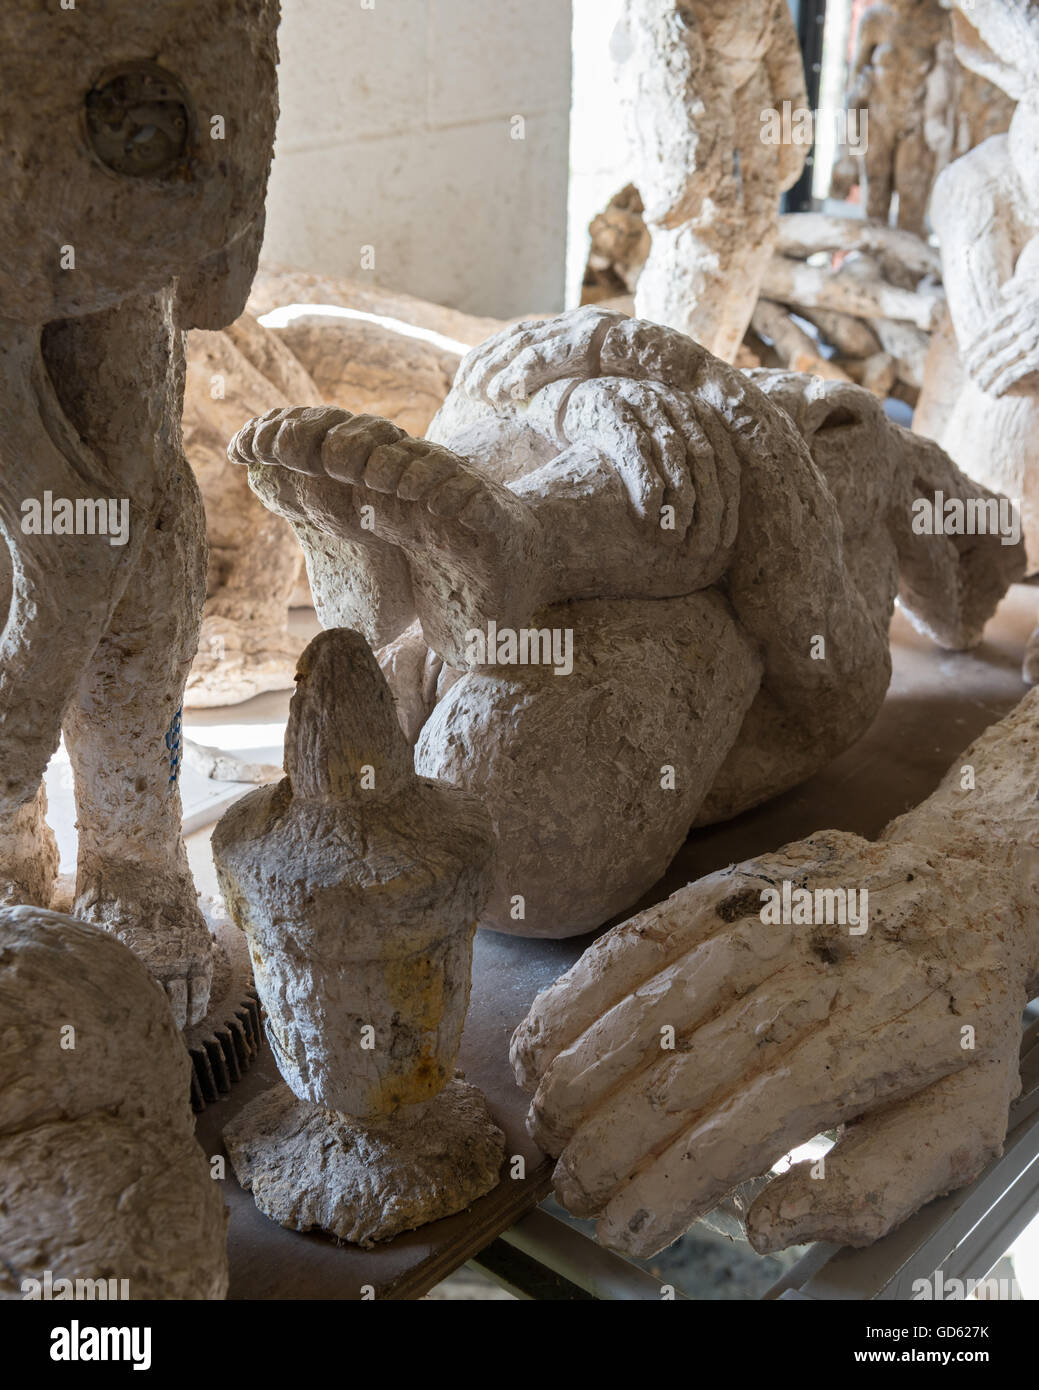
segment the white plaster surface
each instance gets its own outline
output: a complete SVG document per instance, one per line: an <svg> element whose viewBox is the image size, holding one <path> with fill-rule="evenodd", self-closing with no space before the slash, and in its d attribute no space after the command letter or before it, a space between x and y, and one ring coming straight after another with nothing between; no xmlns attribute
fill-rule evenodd
<svg viewBox="0 0 1039 1390"><path fill-rule="evenodd" d="M335 275L359 276L458 308L504 317L562 308L566 222L571 21L569 0L528 0L522 5L474 0L349 0L284 0L280 36L280 116L267 210L264 262ZM374 247L374 269L362 269L362 247ZM523 117L525 139L513 139L513 117Z"/></svg>

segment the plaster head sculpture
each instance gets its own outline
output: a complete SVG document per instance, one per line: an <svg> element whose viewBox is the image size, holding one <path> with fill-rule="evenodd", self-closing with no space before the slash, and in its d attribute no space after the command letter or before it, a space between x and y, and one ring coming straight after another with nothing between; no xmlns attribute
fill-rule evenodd
<svg viewBox="0 0 1039 1390"><path fill-rule="evenodd" d="M825 1182L803 1161L769 1183L750 1208L746 1224L752 1245L762 1253L817 1239L862 1246L876 1240L932 1198L968 1183L1002 1147L1009 1103L1017 1093L1021 1009L1039 985L1039 696L1034 693L962 755L932 797L891 824L876 843L832 829L702 879L603 935L536 1002L514 1036L511 1055L518 1082L534 1094L528 1126L545 1151L557 1156L555 1191L573 1214L597 1217L600 1240L632 1256L647 1257L668 1245L737 1186L766 1174L787 1151L838 1125L845 1126L825 1161ZM965 789L962 763L974 768L974 785Z"/></svg>
<svg viewBox="0 0 1039 1390"><path fill-rule="evenodd" d="M636 314L685 332L723 359L732 361L751 319L762 274L775 242L780 195L798 179L807 153L807 144L763 138L763 119L766 112L806 111L807 101L800 49L790 12L781 0L628 0L611 44L633 161L632 173L651 235L650 254L637 282Z"/></svg>
<svg viewBox="0 0 1039 1390"><path fill-rule="evenodd" d="M0 1031L5 1043L5 1068L0 1083L0 1208L5 1212L0 1243L0 1300L37 1296L49 1273L56 1297L156 1299L221 1299L227 1291L226 1208L206 1157L196 1141L189 1099L189 1060L163 992L136 955L106 932L63 915L30 907L0 908Z"/></svg>
<svg viewBox="0 0 1039 1390"><path fill-rule="evenodd" d="M0 646L0 902L48 905L57 864L40 782L63 732L74 768L79 842L75 914L110 929L136 949L167 989L179 1023L195 1021L206 1011L211 948L180 838L179 723L184 683L196 645L205 589L205 537L200 497L180 448L184 328L220 326L240 314L255 265L275 116L276 0L173 0L160 6L110 0L67 10L16 0L0 15L0 111L7 153L0 236L9 250L0 278L4 309L0 363L0 523L6 543L0 587L8 614Z"/></svg>
<svg viewBox="0 0 1039 1390"><path fill-rule="evenodd" d="M991 138L949 166L938 179L932 202L932 220L941 242L944 275L956 351L940 340L934 345L916 428L938 439L966 472L1018 502L1031 573L1039 569L1039 179L1034 153L1039 133L1039 5L1032 0L978 0L953 14L957 51L965 65L999 84L1017 103L1008 133ZM1039 628L1030 642L1025 664L1026 680L1039 680Z"/></svg>
<svg viewBox="0 0 1039 1390"><path fill-rule="evenodd" d="M692 826L727 818L796 784L857 739L879 710L891 672L886 633L896 593L916 623L945 646L971 646L1021 563L1021 548L999 535L952 535L914 525L920 488L975 504L995 499L960 474L938 447L891 424L874 396L852 385L782 374L752 380L675 331L590 307L542 323L514 325L469 354L426 440L409 439L387 422L331 409L282 411L245 426L230 446L261 498L292 521L302 540L323 626L356 626L382 653L419 773L475 791L489 811L501 846L481 925L532 936L566 936L589 930L630 905L660 877Z"/></svg>
<svg viewBox="0 0 1039 1390"><path fill-rule="evenodd" d="M333 629L315 638L301 657L286 735L285 778L242 799L224 815L213 836L214 859L230 913L249 938L257 987L266 1010L268 1036L285 1083L252 1102L224 1133L236 1171L266 1215L300 1230L316 1225L365 1245L457 1211L497 1184L503 1141L477 1090L452 1076L468 1003L476 916L489 888L493 842L488 815L476 798L459 789L417 777L385 678L362 635Z"/></svg>

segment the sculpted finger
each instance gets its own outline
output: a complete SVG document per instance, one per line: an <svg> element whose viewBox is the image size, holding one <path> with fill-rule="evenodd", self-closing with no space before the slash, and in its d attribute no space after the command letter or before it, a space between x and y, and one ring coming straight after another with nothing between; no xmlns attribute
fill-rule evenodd
<svg viewBox="0 0 1039 1390"><path fill-rule="evenodd" d="M638 517L658 521L664 494L664 485L659 473L652 436L630 404L616 394L607 394L603 389L603 378L578 385L569 398L563 429L568 440L577 441L585 435L594 435L597 447L610 461L624 485L632 507Z"/></svg>
<svg viewBox="0 0 1039 1390"><path fill-rule="evenodd" d="M511 326L476 349L463 361L461 381L467 393L496 405L526 401L543 385L564 375L594 376L597 372L598 342L609 326L601 321L620 317L590 306L567 316L565 320L528 320Z"/></svg>
<svg viewBox="0 0 1039 1390"><path fill-rule="evenodd" d="M980 387L984 390L989 390L996 379L1004 372L1027 355L1030 345L1019 333L1007 333L1007 340L999 345L992 343L986 345L986 351L972 360L974 364L969 369Z"/></svg>
<svg viewBox="0 0 1039 1390"><path fill-rule="evenodd" d="M528 1014L514 1032L509 1055L518 1085L532 1092L552 1060L609 1009L668 964L737 919L760 911L762 880L742 866L733 866L677 891L670 899L639 913L599 937L564 975L536 997Z"/></svg>
<svg viewBox="0 0 1039 1390"><path fill-rule="evenodd" d="M1006 1134L1008 1107L1020 1089L1017 1048L1014 1044L1006 1055L985 1060L938 1081L913 1097L884 1106L848 1126L832 1150L819 1161L798 1163L773 1180L753 1204L747 1218L748 1237L755 1250L765 1254L794 1244L821 1240L858 1247L875 1242L932 1199L970 1183L990 1159L999 1154Z"/></svg>
<svg viewBox="0 0 1039 1390"><path fill-rule="evenodd" d="M653 454L655 471L662 490L660 511L654 519L660 526L665 518L665 510L670 508L673 515L668 515L669 526L661 531L663 536L674 542L683 540L693 519L696 498L685 430L676 422L664 392L655 389L652 383L632 384L622 393L648 441ZM701 443L707 443L698 430Z"/></svg>
<svg viewBox="0 0 1039 1390"><path fill-rule="evenodd" d="M964 354L964 364L972 375L981 370L996 356L1010 348L1023 336L1033 318L1033 312L1030 307L1023 307L1017 303L1002 307L976 336Z"/></svg>
<svg viewBox="0 0 1039 1390"><path fill-rule="evenodd" d="M796 1047L778 1067L761 1073L698 1119L691 1129L641 1167L608 1203L597 1225L602 1244L637 1257L648 1257L672 1242L739 1184L767 1172L784 1154L825 1130L880 1105L906 1097L964 1066L964 1055L943 993L931 990L919 1004L878 1027L868 1027L868 1020L855 1019L852 1027L841 1027L835 1017L829 1026Z"/></svg>
<svg viewBox="0 0 1039 1390"><path fill-rule="evenodd" d="M553 1178L557 1194L569 1211L578 1216L596 1215L645 1159L691 1128L700 1113L759 1071L776 1066L781 1058L828 1018L839 987L839 976L818 963L784 968L764 985L692 1032L661 1039L659 1059L630 1076L582 1121L562 1153Z"/></svg>
<svg viewBox="0 0 1039 1390"><path fill-rule="evenodd" d="M541 322L534 320L524 320L506 327L488 338L467 353L459 367L457 382L468 395L475 399L486 399L486 387L491 378L498 372L542 330Z"/></svg>
<svg viewBox="0 0 1039 1390"><path fill-rule="evenodd" d="M1001 371L992 382L988 389L992 395L999 397L1013 392L1014 387L1021 386L1039 370L1039 346L1033 346L1028 352L1023 354Z"/></svg>
<svg viewBox="0 0 1039 1390"><path fill-rule="evenodd" d="M487 381L484 391L485 397L495 407L507 406L511 402L526 402L541 388L578 367L581 361L574 356L573 346L565 337L544 338L525 347Z"/></svg>
<svg viewBox="0 0 1039 1390"><path fill-rule="evenodd" d="M533 1137L546 1152L559 1153L585 1115L591 1114L615 1086L659 1056L662 1038L689 1033L700 1023L776 973L797 951L794 928L782 925L766 928L755 918L711 938L655 975L597 1019L577 1040L555 1058L543 1076L531 1106L529 1125Z"/></svg>
<svg viewBox="0 0 1039 1390"><path fill-rule="evenodd" d="M682 333L647 320L611 315L612 320L604 337L599 358L601 372L605 375L649 377L680 391L693 391L701 384L704 374L716 361L707 350Z"/></svg>

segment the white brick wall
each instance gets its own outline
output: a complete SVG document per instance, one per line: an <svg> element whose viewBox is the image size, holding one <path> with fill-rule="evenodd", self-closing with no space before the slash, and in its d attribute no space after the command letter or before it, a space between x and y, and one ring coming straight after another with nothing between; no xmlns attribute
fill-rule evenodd
<svg viewBox="0 0 1039 1390"><path fill-rule="evenodd" d="M362 0L313 0L283 0L280 69L281 106L268 206L264 261L332 274L371 275L379 283L475 313L504 316L562 308L564 295L570 90L571 0ZM374 271L361 270L364 246L374 247ZM514 116L523 116L525 139L512 139Z"/></svg>

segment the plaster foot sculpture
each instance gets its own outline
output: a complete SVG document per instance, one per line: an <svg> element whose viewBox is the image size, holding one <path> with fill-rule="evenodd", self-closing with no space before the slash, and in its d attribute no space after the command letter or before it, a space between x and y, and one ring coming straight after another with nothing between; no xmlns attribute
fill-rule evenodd
<svg viewBox="0 0 1039 1390"><path fill-rule="evenodd" d="M163 1299L222 1299L227 1291L226 1208L206 1158L196 1142L188 1100L190 1064L163 993L133 953L107 933L66 916L25 906L0 909L0 1030L5 1046L5 1065L0 1084L0 1299L36 1297ZM40 1293L49 1280L54 1292Z"/></svg>
<svg viewBox="0 0 1039 1390"><path fill-rule="evenodd" d="M251 422L233 438L229 451L232 460L250 466L250 484L270 509L292 521L305 551L317 614L325 627L357 615L367 638L377 645L396 636L418 611L431 640L459 663L464 662L465 635L484 612L496 612L520 622L534 603L527 582L535 571L536 521L510 491L484 478L455 454L422 440L414 440L385 419L329 408L292 407Z"/></svg>
<svg viewBox="0 0 1039 1390"><path fill-rule="evenodd" d="M220 820L213 837L214 858L228 910L247 934L272 1049L285 1082L248 1105L223 1134L236 1171L266 1216L298 1230L318 1227L365 1246L457 1211L497 1185L504 1143L477 1089L452 1075L469 997L475 919L489 886L493 841L488 818L474 796L416 776L387 685L362 635L335 629L315 638L302 656L286 734L285 780L244 797Z"/></svg>
<svg viewBox="0 0 1039 1390"><path fill-rule="evenodd" d="M573 1214L596 1217L601 1242L643 1258L671 1243L740 1184L765 1174L785 1153L835 1125L846 1126L822 1166L802 1162L771 1182L752 1204L746 1221L750 1241L760 1253L815 1239L869 1245L934 1197L966 1184L1002 1149L1009 1103L1017 1095L1021 1011L1039 985L1039 698L1037 691L968 749L926 803L891 824L876 844L833 829L701 879L602 936L534 1005L512 1040L511 1056L518 1083L534 1093L528 1126L539 1144L557 1159L555 1191Z"/></svg>
<svg viewBox="0 0 1039 1390"><path fill-rule="evenodd" d="M641 197L651 235L650 254L637 283L636 314L685 332L723 359L732 362L749 324L762 274L775 241L780 195L798 179L808 146L762 140L762 112L807 109L801 54L789 9L779 0L663 0L627 0L612 46L633 160L633 180Z"/></svg>
<svg viewBox="0 0 1039 1390"><path fill-rule="evenodd" d="M966 472L1011 497L1019 507L1030 573L1039 572L1039 181L1034 155L1039 126L1039 7L1009 0L980 0L954 13L954 31L961 62L996 81L1017 103L1008 134L993 137L948 167L936 181L931 217L941 243L944 277L960 366L944 341L935 342L915 427L939 440ZM1023 674L1029 682L1039 677L1039 628L1029 643ZM935 410L936 397L952 407Z"/></svg>
<svg viewBox="0 0 1039 1390"><path fill-rule="evenodd" d="M13 152L0 221L0 239L13 250L1 275L4 320L0 329L0 529L0 593L7 619L0 644L0 901L49 905L56 863L38 788L64 729L74 769L80 844L75 913L113 931L139 951L168 992L180 1025L205 1014L211 970L209 941L180 839L179 728L184 685L198 636L205 588L205 541L201 499L180 447L184 327L222 325L241 313L262 230L262 203L275 119L275 0L259 0L229 24L225 5L181 0L144 8L130 0L102 0L81 13L60 14L17 0L0 16L0 115ZM211 138L218 114L225 139Z"/></svg>
<svg viewBox="0 0 1039 1390"><path fill-rule="evenodd" d="M422 434L448 393L463 352L503 326L499 320L479 319L412 297L347 281L293 272L264 272L254 284L248 311L226 330L189 334L184 416L184 446L205 500L210 559L205 617L185 696L189 707L235 704L265 690L290 687L303 642L288 631L289 607L310 604L299 545L287 522L267 511L251 492L244 471L227 468L226 443L244 418L283 406L335 404L354 412L379 414L413 434Z"/></svg>
<svg viewBox="0 0 1039 1390"><path fill-rule="evenodd" d="M475 791L491 814L501 845L482 925L528 935L565 936L590 929L634 903L658 878L692 826L727 818L798 783L863 734L881 705L890 671L886 632L897 593L915 622L945 646L971 646L1021 564L1021 550L999 537L916 533L918 492L979 501L989 496L958 472L938 447L893 425L870 394L851 385L777 373L748 378L672 330L589 307L545 322L517 324L470 353L425 442L408 440L386 423L335 412L295 412L245 426L231 447L232 457L249 460L251 486L296 517L323 618L391 638L382 656L420 772Z"/></svg>

